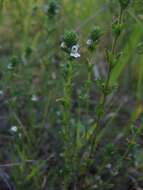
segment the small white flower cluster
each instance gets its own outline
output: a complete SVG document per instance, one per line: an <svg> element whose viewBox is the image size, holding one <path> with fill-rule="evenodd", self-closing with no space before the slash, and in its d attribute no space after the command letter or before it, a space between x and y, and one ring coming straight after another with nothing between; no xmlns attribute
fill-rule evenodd
<svg viewBox="0 0 143 190"><path fill-rule="evenodd" d="M94 46L94 41L90 38L89 38L86 43L87 47L90 49L92 49Z"/></svg>
<svg viewBox="0 0 143 190"><path fill-rule="evenodd" d="M38 101L38 96L34 94L33 94L31 98L31 101L36 102Z"/></svg>
<svg viewBox="0 0 143 190"><path fill-rule="evenodd" d="M66 43L63 41L60 46L63 50L64 49L67 48Z"/></svg>
<svg viewBox="0 0 143 190"><path fill-rule="evenodd" d="M18 130L17 126L12 126L10 129L10 131L15 133L15 132L19 131Z"/></svg>
<svg viewBox="0 0 143 190"><path fill-rule="evenodd" d="M110 163L108 163L105 167L105 168L110 169L112 168L112 164Z"/></svg>
<svg viewBox="0 0 143 190"><path fill-rule="evenodd" d="M86 43L88 47L89 45L89 47L93 44L93 40L92 39L88 39Z"/></svg>
<svg viewBox="0 0 143 190"><path fill-rule="evenodd" d="M10 130L13 134L17 134L19 138L20 136L20 139L22 135L23 134L19 133L18 128L17 126L11 126Z"/></svg>
<svg viewBox="0 0 143 190"><path fill-rule="evenodd" d="M0 96L3 96L4 94L3 90L0 90Z"/></svg>
<svg viewBox="0 0 143 190"><path fill-rule="evenodd" d="M70 57L77 58L81 57L80 56L79 49L79 44L76 44L75 46L74 44L70 50ZM64 42L61 43L61 48L63 49L67 49L66 43Z"/></svg>
<svg viewBox="0 0 143 190"><path fill-rule="evenodd" d="M79 44L72 46L70 54L71 57L78 58L80 57L80 55L78 51L79 51L79 45L77 45Z"/></svg>
<svg viewBox="0 0 143 190"><path fill-rule="evenodd" d="M9 70L12 70L13 68L12 63L9 63L7 66L8 71Z"/></svg>

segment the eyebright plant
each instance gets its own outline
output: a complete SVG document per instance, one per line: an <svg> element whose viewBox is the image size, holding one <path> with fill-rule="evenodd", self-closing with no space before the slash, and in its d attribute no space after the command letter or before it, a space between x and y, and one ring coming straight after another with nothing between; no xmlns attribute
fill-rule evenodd
<svg viewBox="0 0 143 190"><path fill-rule="evenodd" d="M84 143L87 145L90 138L90 145L88 145L88 149L86 153L87 159L83 161L86 166L85 173L91 167L94 162L94 157L97 145L96 139L97 133L97 129L103 119L107 108L106 109L107 98L114 92L115 86L110 85L110 80L112 73L113 69L117 66L118 62L121 52L117 52L117 46L119 38L124 28L123 25L123 14L129 3L129 1L119 1L121 5L121 9L118 15L117 19L113 24L111 29L114 35L112 39L111 46L107 49L105 49L106 55L107 71L107 75L101 80L96 81L99 85L99 90L101 95L97 103L95 111L95 115L90 127L86 127L84 137L85 135ZM64 105L63 112L65 113L63 118L65 126L63 136L66 136L68 140L65 141L65 144L68 143L72 144L72 140L70 140L71 136L70 119L70 112L72 105L72 98L74 71L74 66L73 62L67 61L65 65L68 74L65 82L64 95L65 93L64 99L66 103ZM78 54L78 50L79 46L78 41L78 37L74 31L66 31L64 34L63 40L61 44L61 48L69 55L75 58L79 57ZM102 35L102 31L99 26L94 26L93 30L90 33L87 42L86 42L88 49L92 51L96 49ZM90 57L88 60L88 79L83 83L87 84L85 86L84 93L87 95L82 99L82 103L86 106L86 110L88 110L89 104L90 94L90 90L91 86L93 66L90 62ZM69 149L65 150L63 155L68 155ZM65 164L67 164L67 156L64 157ZM91 136L87 139L87 136ZM69 144L65 146L70 146ZM71 152L71 157L73 156ZM69 175L74 175L70 173ZM86 114L88 115L88 111ZM81 92L80 95L81 98ZM80 116L80 110L79 113ZM85 105L84 103L85 100ZM65 178L66 180L66 175Z"/></svg>
<svg viewBox="0 0 143 190"><path fill-rule="evenodd" d="M68 13L70 9L69 16L71 20L71 7L74 12L72 16L77 15L85 17L85 12L90 15L88 10L93 3L96 6L99 0L91 1L78 1L78 6L74 6L74 1L60 0L48 0L40 1L27 0L27 3L20 3L20 0L6 0L6 8L2 12L7 16L4 20L8 19L8 26L13 26L12 35L5 34L4 40L1 40L0 51L1 56L0 89L0 98L2 110L0 110L2 114L1 123L3 125L3 119L8 118L9 127L12 126L9 131L10 137L10 147L11 155L7 150L7 142L4 154L10 162L10 176L16 187L11 189L23 190L44 189L54 190L58 188L60 190L89 190L96 189L100 190L115 189L117 190L134 188L129 183L129 188L123 187L118 182L128 182L132 181L138 187L138 182L131 173L127 176L127 181L121 176L124 175L123 168L126 162L130 165L130 160L136 164L136 158L130 158L128 152L134 157L133 151L137 153L136 148L137 134L142 135L142 127L135 128L134 117L138 117L143 108L139 105L134 112L131 121L127 121L125 127L118 125L123 123L113 120L120 119L121 115L117 119L118 111L124 102L117 100L119 98L115 94L116 87L111 80L118 69L119 63L119 59L122 54L122 46L126 50L130 49L128 42L128 35L125 42L120 41L121 35L125 29L124 20L125 13L131 1L127 0L117 0L116 3L118 4L116 17L112 24L111 28L107 27L108 32L111 32L110 38L106 40L102 43L103 30L97 25L93 26L89 33L83 38L81 43L75 30L65 31L60 45L63 52L61 56L57 48L57 44L60 38L58 35L66 22L69 28ZM66 13L65 17L57 19L57 14L59 10L59 1L63 6L62 15ZM79 10L79 3L90 6L87 9L83 8L84 15L80 15ZM85 34L87 22L82 20L86 24L78 26L78 31ZM138 53L143 53L143 47L141 42L137 48ZM137 35L133 35L138 41L142 36L141 32L136 31ZM142 84L142 78L143 70L138 73L140 77L139 89ZM131 38L131 47L136 44L135 40ZM77 23L77 19L72 18L72 25ZM102 54L102 64L97 56ZM134 60L140 62L136 53ZM98 54L98 45L102 45ZM134 123L131 128L131 134L129 124ZM1 27L7 26L1 22ZM7 140L8 133L4 131ZM130 60L130 55L126 55L129 57L125 61ZM110 5L111 0L105 2ZM135 87L134 82L130 90ZM9 8L9 13L6 12L8 6ZM5 52L10 43L10 48ZM131 67L137 67L134 63ZM11 4L15 5L10 9ZM92 24L91 19L87 20ZM46 2L43 7L42 2ZM85 26L85 30L80 29ZM119 41L120 47L117 46ZM127 53L131 54L132 50ZM99 73L97 68L99 65ZM34 14L31 18L31 13ZM102 73L102 68L105 69Z"/></svg>

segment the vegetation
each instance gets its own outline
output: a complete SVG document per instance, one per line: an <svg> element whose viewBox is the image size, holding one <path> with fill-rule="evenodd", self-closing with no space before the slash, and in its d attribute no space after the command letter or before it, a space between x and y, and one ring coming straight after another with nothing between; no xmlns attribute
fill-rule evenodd
<svg viewBox="0 0 143 190"><path fill-rule="evenodd" d="M143 190L143 184L143 25L143 4L142 0L36 0L0 0L0 103L0 148L1 152L0 159L0 190L97 190Z"/></svg>

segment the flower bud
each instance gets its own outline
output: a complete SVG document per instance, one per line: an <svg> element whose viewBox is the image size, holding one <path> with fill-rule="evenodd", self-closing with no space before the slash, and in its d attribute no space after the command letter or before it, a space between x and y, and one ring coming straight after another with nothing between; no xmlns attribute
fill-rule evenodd
<svg viewBox="0 0 143 190"><path fill-rule="evenodd" d="M44 13L48 15L50 17L51 17L55 16L58 12L59 6L57 1L56 0L52 0L48 3L50 4L45 4L43 7L43 9Z"/></svg>
<svg viewBox="0 0 143 190"><path fill-rule="evenodd" d="M66 48L71 48L75 45L76 45L78 40L76 32L72 31L66 31L64 34L63 41L64 41L66 46L68 47Z"/></svg>
<svg viewBox="0 0 143 190"><path fill-rule="evenodd" d="M19 62L19 58L15 55L14 54L11 58L10 62L12 67L15 67Z"/></svg>
<svg viewBox="0 0 143 190"><path fill-rule="evenodd" d="M95 26L91 32L86 44L87 44L87 45L89 49L94 50L96 48L96 44L97 45L102 34L101 30L99 26Z"/></svg>
<svg viewBox="0 0 143 190"><path fill-rule="evenodd" d="M57 13L58 9L58 3L54 0L52 0L49 4L49 10L48 8L49 15L55 15Z"/></svg>
<svg viewBox="0 0 143 190"><path fill-rule="evenodd" d="M27 57L31 55L33 50L32 51L32 47L28 46L25 48L25 56Z"/></svg>
<svg viewBox="0 0 143 190"><path fill-rule="evenodd" d="M117 36L118 37L121 33L123 29L123 24L119 23L117 21L113 23L112 26L112 30L116 37Z"/></svg>
<svg viewBox="0 0 143 190"><path fill-rule="evenodd" d="M91 32L90 37L91 40L93 40L93 42L98 42L101 36L101 30L99 26L95 26Z"/></svg>

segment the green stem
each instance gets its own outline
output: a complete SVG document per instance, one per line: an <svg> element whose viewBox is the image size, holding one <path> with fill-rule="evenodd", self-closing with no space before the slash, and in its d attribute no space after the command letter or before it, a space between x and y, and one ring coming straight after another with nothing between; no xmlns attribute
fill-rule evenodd
<svg viewBox="0 0 143 190"><path fill-rule="evenodd" d="M107 99L108 95L108 91L110 83L110 79L113 67L112 66L111 62L107 63L109 64L107 76L107 79L106 79L103 91L103 93L100 104L101 108L103 111L99 113L99 114L96 121L94 122L99 123L100 123L100 120L103 115L105 111L105 106ZM116 52L115 52L118 40L120 36L120 35L116 36L115 36L112 43L111 52L112 55L115 55ZM96 132L95 134L96 130L95 132L96 128L93 133L93 136L91 140L91 149L89 154L89 158L92 155L96 146L95 141L95 136ZM121 8L120 11L118 19L118 24L121 24L122 22L123 11Z"/></svg>
<svg viewBox="0 0 143 190"><path fill-rule="evenodd" d="M107 76L107 79L105 83L105 85L103 91L103 96L101 101L101 105L104 111L105 104L107 99L108 94L107 92L110 84L108 83L110 83L110 79L112 71L113 67L112 69L112 65L110 62L108 63L109 65ZM116 36L115 35L115 39L114 37L111 50L111 54L114 55L115 55L115 52L118 40L120 36L120 35ZM120 9L120 13L118 19L118 24L121 24L122 22L123 11L124 10ZM99 115L98 121L99 119L100 121L100 119L103 114Z"/></svg>

